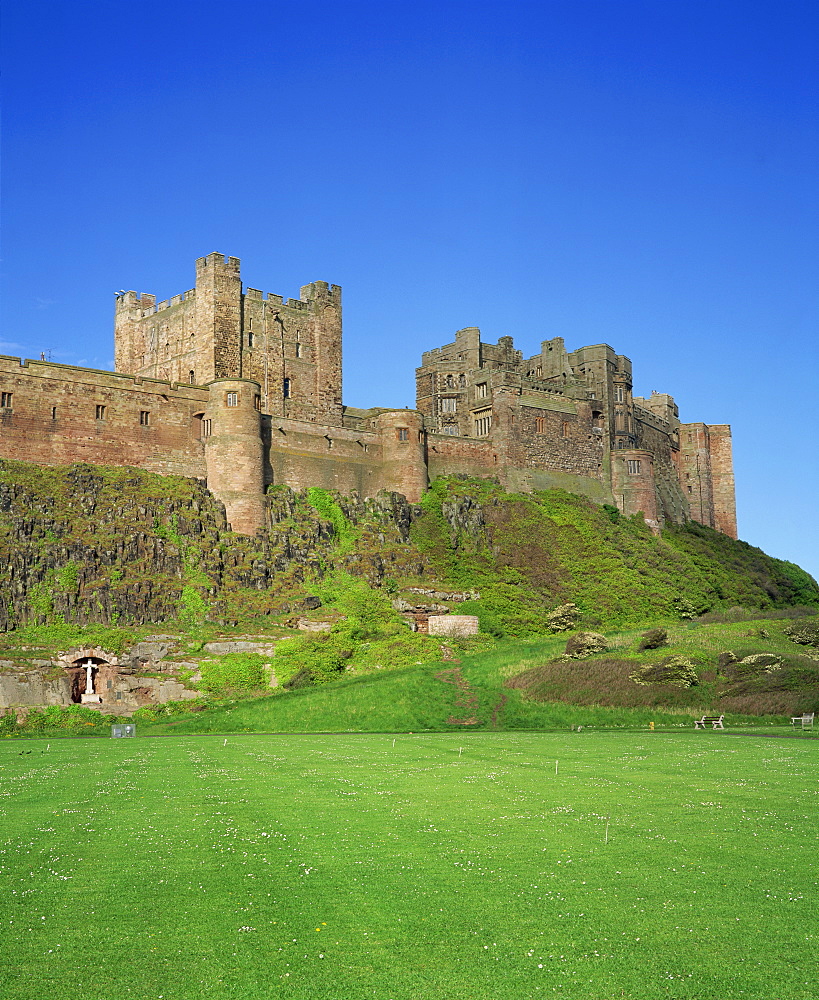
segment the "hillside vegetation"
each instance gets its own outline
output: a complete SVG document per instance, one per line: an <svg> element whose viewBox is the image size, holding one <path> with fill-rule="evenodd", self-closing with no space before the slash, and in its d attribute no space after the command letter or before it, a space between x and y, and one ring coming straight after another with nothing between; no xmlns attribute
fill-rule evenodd
<svg viewBox="0 0 819 1000"><path fill-rule="evenodd" d="M191 627L207 623L268 622L302 607L314 584L339 573L365 581L370 588L394 596L410 585L478 591L478 599L459 605L461 613L478 615L483 632L500 637L543 634L545 612L570 600L577 605L588 627L618 627L673 620L737 606L760 610L802 605L819 607L819 585L802 569L692 522L654 536L640 516L625 518L616 510L561 491L509 495L489 480L437 480L418 506L411 506L399 494L382 494L372 501L311 489L297 493L283 486L270 489L267 527L252 539L227 531L223 507L199 482L179 477L162 477L134 469L76 466L47 468L3 460L0 471L0 629L57 621L133 625L177 618Z"/></svg>
<svg viewBox="0 0 819 1000"><path fill-rule="evenodd" d="M819 671L815 619L819 587L802 569L694 523L653 534L642 520L561 491L511 495L489 480L438 480L416 507L395 493L364 500L317 490L271 489L267 527L252 539L227 531L223 508L200 483L127 469L52 468L0 463L0 618L0 655L9 670L21 672L75 646L97 645L116 655L158 630L173 638L176 677L200 692L196 701L138 709L141 723L168 723L181 731L497 729L640 725L689 725L692 714L724 713L739 721L787 716L819 708ZM467 639L443 639L411 631L401 610L430 599L442 609L478 617L481 634ZM6 715L3 732L104 729L112 719L78 706L31 712L25 721ZM208 653L204 645L228 636L260 639L267 652ZM805 623L807 640L793 639L791 618ZM305 619L326 631L297 631Z"/></svg>

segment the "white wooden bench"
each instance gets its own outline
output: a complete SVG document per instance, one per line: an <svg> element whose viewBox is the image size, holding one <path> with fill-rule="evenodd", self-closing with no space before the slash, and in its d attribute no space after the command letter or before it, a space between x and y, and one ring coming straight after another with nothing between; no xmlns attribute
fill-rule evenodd
<svg viewBox="0 0 819 1000"><path fill-rule="evenodd" d="M724 729L723 721L725 715L713 716L704 715L702 718L694 721L695 729L703 728L704 729L709 726L713 729Z"/></svg>
<svg viewBox="0 0 819 1000"><path fill-rule="evenodd" d="M804 729L808 728L813 729L814 723L814 717L815 713L805 713L800 716L790 718L792 726L795 726L796 722L801 723L801 728Z"/></svg>

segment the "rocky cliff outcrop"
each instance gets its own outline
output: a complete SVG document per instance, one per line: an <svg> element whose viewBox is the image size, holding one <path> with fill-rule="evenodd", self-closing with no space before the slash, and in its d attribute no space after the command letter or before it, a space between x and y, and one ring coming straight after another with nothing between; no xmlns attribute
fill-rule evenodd
<svg viewBox="0 0 819 1000"><path fill-rule="evenodd" d="M177 477L160 477L134 469L113 469L84 466L44 468L13 462L1 462L0 475L0 631L28 622L43 622L59 616L76 623L145 623L173 618L179 612L185 587L199 593L216 614L235 618L237 602L250 591L265 594L264 612L297 610L306 595L299 587L306 575L319 576L329 568L341 568L377 583L393 573L424 573L424 560L407 545L410 527L418 512L401 495L386 493L365 501L358 496L333 498L356 536L356 546L339 551L337 527L310 505L306 495L280 486L266 498L267 525L253 539L228 532L224 507L199 481Z"/></svg>

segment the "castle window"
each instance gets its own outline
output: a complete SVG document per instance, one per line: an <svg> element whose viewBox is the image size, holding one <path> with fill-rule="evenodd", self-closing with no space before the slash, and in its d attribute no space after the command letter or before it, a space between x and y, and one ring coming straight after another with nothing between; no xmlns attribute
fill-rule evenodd
<svg viewBox="0 0 819 1000"><path fill-rule="evenodd" d="M302 344L297 341L295 345L295 354L296 358L302 358Z"/></svg>
<svg viewBox="0 0 819 1000"><path fill-rule="evenodd" d="M400 441L408 441L408 428L401 427L397 429L397 439Z"/></svg>
<svg viewBox="0 0 819 1000"><path fill-rule="evenodd" d="M536 374L538 378L542 377L542 366L538 366L536 370Z"/></svg>
<svg viewBox="0 0 819 1000"><path fill-rule="evenodd" d="M535 418L536 427L536 431L539 435L545 433L546 429L546 420L543 416L539 416Z"/></svg>
<svg viewBox="0 0 819 1000"><path fill-rule="evenodd" d="M254 398L254 407L257 411L261 411L262 408L261 395L255 393Z"/></svg>
<svg viewBox="0 0 819 1000"><path fill-rule="evenodd" d="M52 406L51 411L51 418L54 422L57 418L57 408L56 406Z"/></svg>
<svg viewBox="0 0 819 1000"><path fill-rule="evenodd" d="M288 378L283 378L283 398L287 399L291 397L291 380Z"/></svg>
<svg viewBox="0 0 819 1000"><path fill-rule="evenodd" d="M104 420L106 412L106 406L101 404L96 404L95 420Z"/></svg>
<svg viewBox="0 0 819 1000"><path fill-rule="evenodd" d="M486 436L491 430L492 419L491 410L476 412L474 419L474 432L476 436Z"/></svg>
<svg viewBox="0 0 819 1000"><path fill-rule="evenodd" d="M211 419L206 418L201 420L201 434L202 438L206 438L211 436L212 424Z"/></svg>
<svg viewBox="0 0 819 1000"><path fill-rule="evenodd" d="M454 377L451 373L446 376L446 387L452 389L450 388L454 388L455 383L454 382Z"/></svg>
<svg viewBox="0 0 819 1000"><path fill-rule="evenodd" d="M252 332L248 332L247 337L247 344L248 348L253 348L254 336Z"/></svg>
<svg viewBox="0 0 819 1000"><path fill-rule="evenodd" d="M445 413L452 413L457 412L457 397L442 397L440 400L440 412Z"/></svg>
<svg viewBox="0 0 819 1000"><path fill-rule="evenodd" d="M569 423L563 420L561 427L561 434L563 438L569 437Z"/></svg>
<svg viewBox="0 0 819 1000"><path fill-rule="evenodd" d="M641 460L627 460L627 464L628 474L633 475L640 474L641 470Z"/></svg>
<svg viewBox="0 0 819 1000"><path fill-rule="evenodd" d="M690 485L688 485L687 488L688 493L691 494L693 493L693 487Z"/></svg>
<svg viewBox="0 0 819 1000"><path fill-rule="evenodd" d="M148 426L150 423L150 411L140 411L140 415L139 420L141 426Z"/></svg>
<svg viewBox="0 0 819 1000"><path fill-rule="evenodd" d="M459 388L466 388L466 377L463 373L458 376Z"/></svg>
<svg viewBox="0 0 819 1000"><path fill-rule="evenodd" d="M616 402L621 402L621 403L625 401L625 387L622 385L615 386L614 397Z"/></svg>
<svg viewBox="0 0 819 1000"><path fill-rule="evenodd" d="M238 392L228 392L226 395L226 405L229 407L234 407L238 406Z"/></svg>
<svg viewBox="0 0 819 1000"><path fill-rule="evenodd" d="M487 383L483 382L476 385L476 398L485 398L487 395Z"/></svg>
<svg viewBox="0 0 819 1000"><path fill-rule="evenodd" d="M195 373L193 370L189 370L188 377L189 375L189 384L195 384Z"/></svg>
<svg viewBox="0 0 819 1000"><path fill-rule="evenodd" d="M3 392L0 395L0 407L5 408L12 408L13 392Z"/></svg>
<svg viewBox="0 0 819 1000"><path fill-rule="evenodd" d="M442 433L451 436L458 436L458 425L447 425L442 428Z"/></svg>

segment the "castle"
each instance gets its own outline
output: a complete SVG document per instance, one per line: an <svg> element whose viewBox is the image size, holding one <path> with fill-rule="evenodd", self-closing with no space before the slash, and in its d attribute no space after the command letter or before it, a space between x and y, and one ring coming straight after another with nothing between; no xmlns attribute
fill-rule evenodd
<svg viewBox="0 0 819 1000"><path fill-rule="evenodd" d="M115 373L0 356L0 456L43 464L131 465L159 473L201 478L224 504L234 531L251 535L265 523L265 490L272 484L316 486L370 496L386 488L417 502L433 477L455 473L495 477L508 489L520 491L558 487L616 506L626 514L641 512L652 527L691 518L736 538L736 522L730 429L727 425L681 424L673 397L655 392L648 399L632 396L631 361L603 343L567 353L562 337L544 341L540 353L526 360L507 336L492 344L482 343L477 327L457 331L454 342L424 353L417 374L417 409L356 409L342 404L342 345L341 288L320 281L304 286L296 301L242 286L239 259L214 253L197 260L195 288L158 304L153 296L129 291L116 295Z"/></svg>

